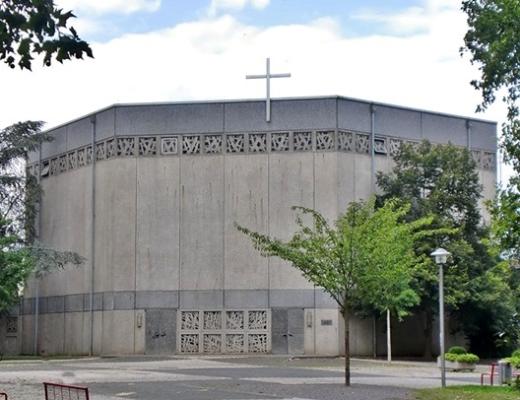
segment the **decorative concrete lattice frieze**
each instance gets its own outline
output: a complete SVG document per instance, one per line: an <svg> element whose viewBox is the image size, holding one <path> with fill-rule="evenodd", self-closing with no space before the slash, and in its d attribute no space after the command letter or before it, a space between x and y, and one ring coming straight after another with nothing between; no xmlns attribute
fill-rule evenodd
<svg viewBox="0 0 520 400"><path fill-rule="evenodd" d="M473 159L477 167L480 167L481 163L481 153L480 151L472 150L471 153Z"/></svg>
<svg viewBox="0 0 520 400"><path fill-rule="evenodd" d="M395 157L399 154L401 146L403 142L402 140L393 138L390 138L388 149L391 157Z"/></svg>
<svg viewBox="0 0 520 400"><path fill-rule="evenodd" d="M66 155L64 155L59 157L58 165L59 173L62 173L67 171L68 169L68 160Z"/></svg>
<svg viewBox="0 0 520 400"><path fill-rule="evenodd" d="M204 138L204 152L207 154L218 154L222 153L222 135L205 135Z"/></svg>
<svg viewBox="0 0 520 400"><path fill-rule="evenodd" d="M268 310L186 310L178 312L178 353L204 353L208 354L223 353L265 353L270 351L270 314Z"/></svg>
<svg viewBox="0 0 520 400"><path fill-rule="evenodd" d="M99 161L107 159L106 158L106 143L104 142L100 143L97 143L95 148L96 150L96 160L100 160Z"/></svg>
<svg viewBox="0 0 520 400"><path fill-rule="evenodd" d="M114 158L118 155L117 148L117 143L115 139L111 139L106 142L106 158L109 159Z"/></svg>
<svg viewBox="0 0 520 400"><path fill-rule="evenodd" d="M193 135L124 137L109 138L95 144L95 153L97 162L119 157L166 156L202 155L207 154L237 154L302 151L332 151L353 152L370 155L370 134L341 130L337 132L333 130L316 131L275 132L269 133L244 133ZM92 144L65 153L54 157L42 160L42 177L52 176L86 166L92 163ZM419 142L390 137L376 137L374 143L374 152L378 157L385 156L394 157L398 154L403 142L417 149ZM479 168L492 171L496 166L496 155L492 152L487 152L477 149L472 149L472 155ZM36 171L33 164L29 165L27 171Z"/></svg>
<svg viewBox="0 0 520 400"><path fill-rule="evenodd" d="M353 152L355 150L354 147L354 133L350 132L343 131L339 131L338 134L338 150L343 151L349 152Z"/></svg>
<svg viewBox="0 0 520 400"><path fill-rule="evenodd" d="M140 137L139 140L138 145L139 155L142 156L152 156L157 154L157 138L155 137Z"/></svg>
<svg viewBox="0 0 520 400"><path fill-rule="evenodd" d="M361 134L357 133L355 137L355 142L356 152L359 153L365 154L369 154L370 150L370 136L366 134Z"/></svg>
<svg viewBox="0 0 520 400"><path fill-rule="evenodd" d="M176 136L172 137L165 137L161 138L161 154L164 155L177 155L178 153L178 138L179 137Z"/></svg>
<svg viewBox="0 0 520 400"><path fill-rule="evenodd" d="M198 135L190 135L186 136L182 136L182 150L183 154L189 155L193 155L201 153L200 152L200 136Z"/></svg>
<svg viewBox="0 0 520 400"><path fill-rule="evenodd" d="M87 159L86 148L82 148L77 151L77 166L79 167L83 167L87 165Z"/></svg>
<svg viewBox="0 0 520 400"><path fill-rule="evenodd" d="M293 135L293 147L294 151L312 151L313 147L313 133L311 132L294 132Z"/></svg>
<svg viewBox="0 0 520 400"><path fill-rule="evenodd" d="M59 172L59 162L57 158L55 158L50 160L49 170L49 174L52 176L57 175Z"/></svg>
<svg viewBox="0 0 520 400"><path fill-rule="evenodd" d="M271 138L271 151L276 152L285 152L290 150L290 145L289 140L290 138L289 133L272 133Z"/></svg>
<svg viewBox="0 0 520 400"><path fill-rule="evenodd" d="M86 158L87 164L91 164L93 161L94 157L93 152L93 148L92 146L88 146L86 149Z"/></svg>
<svg viewBox="0 0 520 400"><path fill-rule="evenodd" d="M377 154L387 154L386 139L382 138L375 138L374 141L374 152Z"/></svg>
<svg viewBox="0 0 520 400"><path fill-rule="evenodd" d="M250 134L249 137L249 152L254 153L260 153L267 152L267 134L263 133L258 133L256 134Z"/></svg>
<svg viewBox="0 0 520 400"><path fill-rule="evenodd" d="M231 135L227 135L226 138L226 152L229 153L244 153L245 151L245 135L243 134L233 134Z"/></svg>
<svg viewBox="0 0 520 400"><path fill-rule="evenodd" d="M495 154L493 153L487 152L483 152L481 156L481 164L483 169L486 170L493 170L495 166Z"/></svg>
<svg viewBox="0 0 520 400"><path fill-rule="evenodd" d="M334 131L319 131L317 132L316 133L316 150L335 150Z"/></svg>
<svg viewBox="0 0 520 400"><path fill-rule="evenodd" d="M135 138L131 137L127 137L129 138L117 138L117 155L121 157L125 157L134 156L135 154Z"/></svg>
<svg viewBox="0 0 520 400"><path fill-rule="evenodd" d="M75 152L71 152L67 155L67 159L68 169L71 170L75 169L78 167L77 152L73 151Z"/></svg>

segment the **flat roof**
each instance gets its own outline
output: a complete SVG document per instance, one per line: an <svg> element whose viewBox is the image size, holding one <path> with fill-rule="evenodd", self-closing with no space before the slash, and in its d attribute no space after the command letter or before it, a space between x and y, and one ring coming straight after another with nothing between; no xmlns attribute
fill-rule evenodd
<svg viewBox="0 0 520 400"><path fill-rule="evenodd" d="M271 98L271 102L284 101L306 101L330 99L343 100L366 104L376 106L381 106L401 110L417 112L427 114L466 120L497 125L496 121L489 120L471 117L448 113L434 111L405 106L350 97L338 95L328 95L326 96L313 96L291 97ZM121 107L163 106L174 105L207 104L241 103L256 102L263 102L266 98L252 98L248 99L207 100L168 101L160 102L116 103L57 125L45 130L47 132L63 127L83 119L114 108Z"/></svg>

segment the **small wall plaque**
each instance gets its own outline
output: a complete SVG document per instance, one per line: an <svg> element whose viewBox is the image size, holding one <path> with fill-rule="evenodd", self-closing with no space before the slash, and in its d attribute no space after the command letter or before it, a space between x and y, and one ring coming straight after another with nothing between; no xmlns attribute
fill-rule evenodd
<svg viewBox="0 0 520 400"><path fill-rule="evenodd" d="M321 325L324 326L331 326L333 325L333 321L330 319L322 319L321 321Z"/></svg>

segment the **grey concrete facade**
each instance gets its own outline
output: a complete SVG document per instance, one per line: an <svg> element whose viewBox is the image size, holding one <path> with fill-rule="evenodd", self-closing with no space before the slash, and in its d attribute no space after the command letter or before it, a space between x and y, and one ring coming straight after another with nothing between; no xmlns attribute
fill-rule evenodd
<svg viewBox="0 0 520 400"><path fill-rule="evenodd" d="M281 238L288 238L295 228L293 204L316 209L333 221L350 201L368 197L373 191L373 172L391 168L391 158L402 143L427 139L435 143L451 143L471 149L479 167L485 198L493 197L496 178L496 123L338 97L273 100L271 124L265 122L265 104L261 101L206 102L113 106L49 131L56 138L30 157L29 172L40 176L44 192L40 216L40 241L51 247L76 251L88 260L85 265L49 275L28 285L19 319L19 344L23 353L32 353L36 346L38 353L99 354L141 354L206 351L221 352L244 345L243 351L287 352L297 354L337 354L342 350L341 319L334 304L322 290L313 287L296 270L277 259L263 259L235 227L235 223ZM375 332L371 321L353 321L352 349L355 354L372 355Z"/></svg>

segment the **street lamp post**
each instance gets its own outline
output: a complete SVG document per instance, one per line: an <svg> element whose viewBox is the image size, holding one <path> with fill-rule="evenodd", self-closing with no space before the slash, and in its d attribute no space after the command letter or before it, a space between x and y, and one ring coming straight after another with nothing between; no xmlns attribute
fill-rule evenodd
<svg viewBox="0 0 520 400"><path fill-rule="evenodd" d="M439 248L430 254L434 258L436 263L439 267L439 323L440 327L439 332L440 345L441 375L441 385L443 388L446 387L446 380L445 357L445 343L444 310L444 286L443 265L447 262L447 257L451 254L443 248Z"/></svg>

